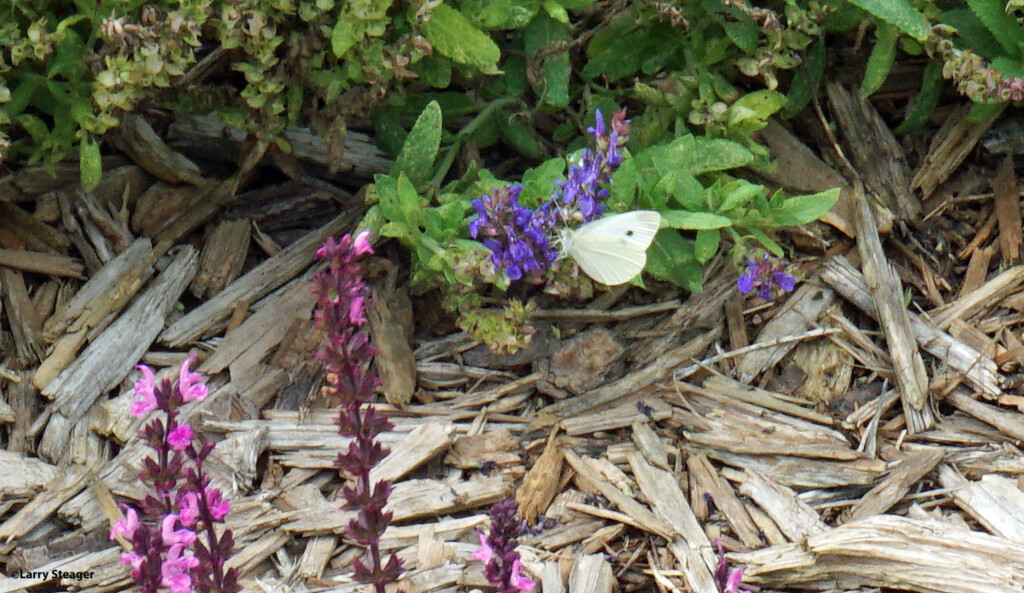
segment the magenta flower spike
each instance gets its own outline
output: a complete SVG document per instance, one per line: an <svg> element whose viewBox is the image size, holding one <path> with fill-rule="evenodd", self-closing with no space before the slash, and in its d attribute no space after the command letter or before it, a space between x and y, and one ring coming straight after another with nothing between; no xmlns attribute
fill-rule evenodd
<svg viewBox="0 0 1024 593"><path fill-rule="evenodd" d="M154 411L160 412L138 432L138 437L153 450L153 454L143 460L139 478L151 490L137 510L127 506L124 518L117 521L111 531L111 539L121 538L130 542L131 550L122 554L121 563L131 565L131 575L143 593L167 590L173 593L237 593L240 589L237 568L226 570L224 564L233 551L233 536L230 529L217 530L216 524L222 523L231 506L219 490L209 485L210 477L203 471L203 463L214 447L212 443L196 445L196 433L190 425L179 421L182 405L205 399L209 391L200 374L188 370L195 357L189 357L183 364L176 384L164 379L157 385L153 371L145 365L138 365L142 377L135 383L135 398L130 407L132 414L140 417Z"/></svg>

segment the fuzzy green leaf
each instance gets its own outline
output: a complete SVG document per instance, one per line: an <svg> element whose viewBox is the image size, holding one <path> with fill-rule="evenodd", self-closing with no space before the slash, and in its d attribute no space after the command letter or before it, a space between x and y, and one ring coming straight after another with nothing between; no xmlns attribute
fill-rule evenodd
<svg viewBox="0 0 1024 593"><path fill-rule="evenodd" d="M431 43L434 50L458 63L475 67L485 74L499 74L497 64L501 57L500 49L490 37L474 25L459 11L442 3L434 9L430 19L422 27L423 34Z"/></svg>
<svg viewBox="0 0 1024 593"><path fill-rule="evenodd" d="M733 222L731 218L715 214L704 212L694 212L679 210L673 210L662 213L662 226L672 228L690 230L708 230L725 228L732 226Z"/></svg>
<svg viewBox="0 0 1024 593"><path fill-rule="evenodd" d="M793 197L784 201L780 207L774 208L771 214L772 221L779 226L796 226L812 222L828 212L838 199L840 190L837 188L809 195Z"/></svg>
<svg viewBox="0 0 1024 593"><path fill-rule="evenodd" d="M80 151L79 157L80 161L80 183L83 190L87 192L91 191L99 185L102 175L102 158L100 152L99 143L92 138L88 136L83 138L79 145Z"/></svg>
<svg viewBox="0 0 1024 593"><path fill-rule="evenodd" d="M437 101L431 101L420 114L405 141L392 169L392 175L396 176L400 173L404 173L414 185L418 186L429 181L432 174L433 165L439 150L442 131L442 114L441 109Z"/></svg>
<svg viewBox="0 0 1024 593"><path fill-rule="evenodd" d="M861 8L881 20L895 26L901 31L919 41L923 41L927 38L929 26L924 16L907 0L850 0L850 3Z"/></svg>
<svg viewBox="0 0 1024 593"><path fill-rule="evenodd" d="M699 291L702 283L702 274L701 267L695 262L693 244L676 231L663 228L657 235L648 251L648 260L645 268L651 276L659 280L670 282L693 292Z"/></svg>
<svg viewBox="0 0 1024 593"><path fill-rule="evenodd" d="M718 251L721 236L721 232L717 230L701 230L696 233L696 237L694 245L694 251L697 261L702 264L708 262Z"/></svg>

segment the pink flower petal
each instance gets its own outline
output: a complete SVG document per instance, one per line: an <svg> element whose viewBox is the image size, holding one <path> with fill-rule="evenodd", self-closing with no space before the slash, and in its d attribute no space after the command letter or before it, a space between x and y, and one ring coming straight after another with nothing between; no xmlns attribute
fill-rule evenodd
<svg viewBox="0 0 1024 593"><path fill-rule="evenodd" d="M115 540L120 536L130 541L132 540L139 523L136 511L130 507L126 507L126 517L118 520L112 529L110 535L110 540Z"/></svg>
<svg viewBox="0 0 1024 593"><path fill-rule="evenodd" d="M478 530L477 534L481 545L472 555L472 558L480 561L488 565L492 560L494 551L490 544L489 545L487 536Z"/></svg>
<svg viewBox="0 0 1024 593"><path fill-rule="evenodd" d="M140 417L157 408L157 404L154 392L155 390L155 384L153 371L147 365L137 365L143 376L134 384L134 391L135 399L130 406L130 413L136 417Z"/></svg>
<svg viewBox="0 0 1024 593"><path fill-rule="evenodd" d="M189 424L182 424L171 431L167 437L167 441L175 451L183 451L190 445L193 437L193 432Z"/></svg>
<svg viewBox="0 0 1024 593"><path fill-rule="evenodd" d="M535 586L535 582L525 577L521 576L520 571L520 560L514 560L512 566L512 573L510 577L509 584L522 591L531 591Z"/></svg>
<svg viewBox="0 0 1024 593"><path fill-rule="evenodd" d="M355 255L361 255L374 252L370 244L370 240L372 237L372 233L368 230L364 230L356 235L353 245Z"/></svg>
<svg viewBox="0 0 1024 593"><path fill-rule="evenodd" d="M193 355L188 357L181 367L179 378L179 391L185 401L201 401L206 398L208 391L207 386L202 381L203 378L201 374L188 371L189 367L198 357Z"/></svg>
<svg viewBox="0 0 1024 593"><path fill-rule="evenodd" d="M163 518L161 532L164 544L170 546L189 545L195 540L196 536L194 532L188 529L174 530L175 523L178 521L178 516L174 514L169 514Z"/></svg>

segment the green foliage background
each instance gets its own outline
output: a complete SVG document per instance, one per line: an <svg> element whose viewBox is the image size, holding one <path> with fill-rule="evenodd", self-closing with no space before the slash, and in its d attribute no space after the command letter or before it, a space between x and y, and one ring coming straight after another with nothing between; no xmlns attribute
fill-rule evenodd
<svg viewBox="0 0 1024 593"><path fill-rule="evenodd" d="M465 231L472 199L500 184L522 181L524 201L537 206L566 173L569 158L589 141L585 131L599 109L607 116L625 106L632 121L627 161L616 175L611 210L653 208L663 212L663 229L651 249L648 270L654 277L696 291L702 283L700 268L723 246L753 241L781 255L770 233L776 228L813 221L832 205L833 193L790 198L734 176L737 168L770 168L769 154L752 137L772 117L788 117L805 108L820 86L829 60L827 41L841 40L869 22L874 35L861 84L865 96L881 87L899 51L934 57L917 100L900 130L919 128L936 103L943 75L978 103L1003 103L1024 92L1023 31L1015 3L987 0L935 4L929 0L778 0L755 3L715 0L349 0L0 0L0 162L53 164L69 156L77 156L86 190L99 183L103 141L125 112L152 107L219 114L228 123L289 151L281 132L289 124L309 126L339 152L349 125L373 126L379 146L396 158L394 170L367 192L372 206L363 225L402 242L412 255L414 284L423 288L445 287L452 307L465 317L486 307L479 278L486 264ZM508 320L530 314L528 306L505 307L496 326L512 331ZM492 322L476 320L464 325L478 328ZM493 285L503 291L509 283L498 278Z"/></svg>

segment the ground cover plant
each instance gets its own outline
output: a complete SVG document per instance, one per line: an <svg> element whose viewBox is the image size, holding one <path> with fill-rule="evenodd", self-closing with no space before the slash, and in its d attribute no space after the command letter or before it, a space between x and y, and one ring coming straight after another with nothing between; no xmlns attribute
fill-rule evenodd
<svg viewBox="0 0 1024 593"><path fill-rule="evenodd" d="M0 1L0 163L11 174L0 180L0 439L23 484L0 480L0 562L29 571L17 588L191 592L356 587L384 592L482 587L513 593L567 584L572 593L661 588L717 593L820 589L979 593L1024 581L1024 549L1010 519L1024 512L1019 428L1022 298L1020 194L1010 156L991 175L992 195L960 176L940 146L972 146L1000 112L1024 99L1024 27L1016 2L640 0L314 0ZM172 132L187 113L212 114L228 127L196 143ZM198 162L196 180L184 182L146 164L186 154ZM907 191L926 214L922 222L899 212L881 177ZM860 136L843 119L840 86L858 87L856 126L876 134ZM153 127L144 147L120 121L131 111ZM143 356L155 366L180 367L177 381L158 380ZM991 154L958 154L988 176ZM931 188L918 180L940 161L947 170ZM350 164L361 149L388 168ZM133 367L141 373L129 403L122 393ZM130 456L142 443L153 452L139 463ZM980 506L994 492L1003 506Z"/></svg>

